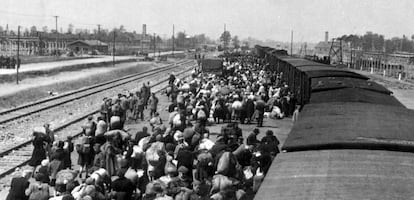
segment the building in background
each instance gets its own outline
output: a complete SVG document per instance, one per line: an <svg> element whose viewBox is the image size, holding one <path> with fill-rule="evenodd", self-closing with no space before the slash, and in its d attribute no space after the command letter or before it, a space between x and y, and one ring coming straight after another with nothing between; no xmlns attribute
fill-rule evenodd
<svg viewBox="0 0 414 200"><path fill-rule="evenodd" d="M102 42L98 40L77 40L67 44L67 48L75 53L80 54L93 54L97 53L102 54L107 54L109 51L109 47L107 43Z"/></svg>

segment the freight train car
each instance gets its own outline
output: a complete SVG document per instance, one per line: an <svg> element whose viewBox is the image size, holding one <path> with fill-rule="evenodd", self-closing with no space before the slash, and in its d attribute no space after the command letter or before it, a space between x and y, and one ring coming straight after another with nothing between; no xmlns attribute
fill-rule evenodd
<svg viewBox="0 0 414 200"><path fill-rule="evenodd" d="M222 75L223 73L223 61L219 58L211 58L209 59L203 59L201 63L201 69L203 72L216 74L218 75Z"/></svg>
<svg viewBox="0 0 414 200"><path fill-rule="evenodd" d="M280 57L273 55L267 55L269 64L276 69L289 75L284 75L285 81L298 90L298 94L302 96L304 107L282 147L282 153L275 158L255 198L259 200L270 199L412 199L414 192L411 187L414 183L414 120L414 111L406 108L396 99L388 89L371 81L366 77L356 73L309 61L302 61L298 58Z"/></svg>

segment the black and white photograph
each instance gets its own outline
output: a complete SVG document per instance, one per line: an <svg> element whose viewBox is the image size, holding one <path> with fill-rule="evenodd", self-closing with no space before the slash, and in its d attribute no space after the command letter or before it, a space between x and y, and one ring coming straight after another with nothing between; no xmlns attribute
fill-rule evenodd
<svg viewBox="0 0 414 200"><path fill-rule="evenodd" d="M414 34L414 1L410 0L102 0L0 0L0 200L303 200L379 200L414 199Z"/></svg>

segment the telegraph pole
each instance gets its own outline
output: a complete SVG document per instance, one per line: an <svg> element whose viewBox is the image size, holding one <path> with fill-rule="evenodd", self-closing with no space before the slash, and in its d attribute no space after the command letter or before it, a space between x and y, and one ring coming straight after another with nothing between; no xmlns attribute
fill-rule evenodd
<svg viewBox="0 0 414 200"><path fill-rule="evenodd" d="M55 46L56 44L55 49L55 54L57 57L58 53L58 17L60 16L54 16L55 20L55 24L56 30L55 28L56 32L56 42Z"/></svg>
<svg viewBox="0 0 414 200"><path fill-rule="evenodd" d="M174 37L175 33L174 34L175 30L175 27L173 23L173 28L172 43L172 56L174 56L174 50L175 46L174 48L175 37L174 39L175 35Z"/></svg>
<svg viewBox="0 0 414 200"><path fill-rule="evenodd" d="M97 24L98 28L98 29L97 37L95 37L99 40L100 31L101 25L102 24Z"/></svg>
<svg viewBox="0 0 414 200"><path fill-rule="evenodd" d="M113 56L113 66L115 66L115 43L116 33L114 28L113 44L113 48L112 52Z"/></svg>
<svg viewBox="0 0 414 200"><path fill-rule="evenodd" d="M153 40L154 44L153 42L154 48L154 57L155 59L156 51L156 40L155 33L153 33L153 38L154 42Z"/></svg>
<svg viewBox="0 0 414 200"><path fill-rule="evenodd" d="M19 74L20 60L19 56L20 46L20 26L18 26L18 31L17 46L17 59L16 74L16 84L19 84Z"/></svg>
<svg viewBox="0 0 414 200"><path fill-rule="evenodd" d="M291 40L290 51L291 57L293 54L293 29L291 32Z"/></svg>

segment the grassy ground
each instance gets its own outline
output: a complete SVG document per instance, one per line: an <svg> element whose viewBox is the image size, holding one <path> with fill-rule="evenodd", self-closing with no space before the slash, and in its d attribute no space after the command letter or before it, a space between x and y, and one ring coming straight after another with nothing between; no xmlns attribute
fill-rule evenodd
<svg viewBox="0 0 414 200"><path fill-rule="evenodd" d="M0 110L9 108L13 107L45 98L49 96L48 91L51 91L59 93L63 93L69 91L74 90L91 85L100 83L131 74L145 71L151 68L152 64L138 64L131 67L119 69L115 69L110 72L99 74L85 78L79 79L75 81L63 82L58 83L40 87L36 88L29 89L10 95L0 97ZM50 77L53 78L53 76Z"/></svg>
<svg viewBox="0 0 414 200"><path fill-rule="evenodd" d="M106 66L104 67L113 67L112 62L106 62L102 63L90 63L82 64L71 66L66 66L60 67L44 70L35 71L31 71L19 74L19 80L21 80L29 78L34 78L40 76L50 76L55 75L62 72L63 71L78 71L83 69L87 69ZM7 74L3 75L0 75L0 83L15 82L16 80L15 74ZM129 59L127 60L121 60L115 61L115 64L130 62L135 61L135 59Z"/></svg>
<svg viewBox="0 0 414 200"><path fill-rule="evenodd" d="M93 58L89 56L81 57L65 57L47 56L21 56L21 64L36 63L51 62L68 60L81 59L82 59Z"/></svg>

